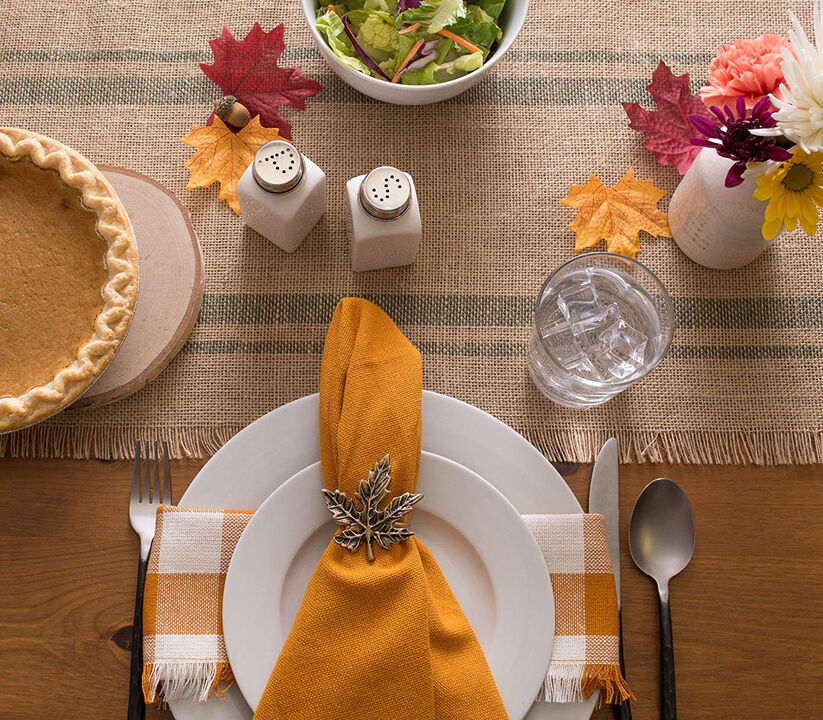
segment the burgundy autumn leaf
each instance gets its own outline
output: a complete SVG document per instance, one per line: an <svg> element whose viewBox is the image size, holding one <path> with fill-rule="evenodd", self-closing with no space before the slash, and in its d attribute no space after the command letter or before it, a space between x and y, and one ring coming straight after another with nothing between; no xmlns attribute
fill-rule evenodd
<svg viewBox="0 0 823 720"><path fill-rule="evenodd" d="M689 141L695 135L686 116L693 115L711 117L701 99L690 92L688 73L676 77L664 62L660 61L647 88L656 104L657 110L646 110L636 103L623 102L623 106L630 120L630 127L646 136L647 140L644 145L661 164L673 166L683 175L688 170L700 150Z"/></svg>
<svg viewBox="0 0 823 720"><path fill-rule="evenodd" d="M300 68L284 68L277 65L285 48L283 23L266 34L256 22L244 40L238 41L225 26L220 37L209 42L215 60L213 65L200 64L201 69L222 91L224 95L234 95L250 112L253 117L259 114L261 123L264 127L277 127L282 136L291 139L291 125L279 114L279 107L284 105L304 110L308 99L320 92L322 86L314 80L303 75ZM213 120L213 115L208 121L209 126Z"/></svg>

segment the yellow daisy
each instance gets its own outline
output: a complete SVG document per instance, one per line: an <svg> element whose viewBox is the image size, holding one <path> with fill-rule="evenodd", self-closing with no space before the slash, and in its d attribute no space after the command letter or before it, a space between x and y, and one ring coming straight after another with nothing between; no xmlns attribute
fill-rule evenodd
<svg viewBox="0 0 823 720"><path fill-rule="evenodd" d="M765 220L762 226L762 234L765 239L770 240L776 236L784 225L790 231L794 230L798 222L807 235L814 236L818 222L818 208L823 206L823 152L815 152L807 153L797 146L790 160L784 162L775 170L758 178L754 197L761 201L769 201L765 211Z"/></svg>

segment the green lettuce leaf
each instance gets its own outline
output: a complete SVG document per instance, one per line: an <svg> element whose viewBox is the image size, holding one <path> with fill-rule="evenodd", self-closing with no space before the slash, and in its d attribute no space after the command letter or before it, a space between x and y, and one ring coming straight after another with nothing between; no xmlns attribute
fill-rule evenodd
<svg viewBox="0 0 823 720"><path fill-rule="evenodd" d="M316 25L318 30L325 38L332 52L347 66L366 75L372 75L370 69L360 60L351 42L346 35L341 18L333 11L329 11L317 18Z"/></svg>
<svg viewBox="0 0 823 720"><path fill-rule="evenodd" d="M484 59L487 57L492 47L502 36L502 31L490 15L477 5L468 5L467 14L448 27L450 31L456 34L483 49Z"/></svg>
<svg viewBox="0 0 823 720"><path fill-rule="evenodd" d="M405 11L398 16L396 25L399 29L406 23L413 24L418 22L425 27L428 33L434 34L445 27L454 23L460 18L465 17L466 11L464 0L426 0L417 8L413 8Z"/></svg>
<svg viewBox="0 0 823 720"><path fill-rule="evenodd" d="M505 0L474 0L474 3L482 9L496 22L499 20L499 17L505 4Z"/></svg>
<svg viewBox="0 0 823 720"><path fill-rule="evenodd" d="M403 84L416 85L434 84L458 78L481 67L483 63L483 52L478 52L459 56L453 60L442 64L432 62L423 69L415 71L409 71L403 74L400 79Z"/></svg>

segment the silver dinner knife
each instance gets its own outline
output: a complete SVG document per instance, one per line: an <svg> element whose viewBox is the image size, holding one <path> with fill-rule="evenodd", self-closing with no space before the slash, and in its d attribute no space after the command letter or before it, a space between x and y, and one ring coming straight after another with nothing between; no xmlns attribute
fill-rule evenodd
<svg viewBox="0 0 823 720"><path fill-rule="evenodd" d="M623 652L623 642L621 604L619 497L619 471L618 446L616 438L609 438L599 452L592 473L589 495L589 512L602 514L605 518L608 545L615 579L619 625L619 658L621 672L625 678L625 668ZM630 702L627 700L619 705L620 717L624 720L632 720Z"/></svg>

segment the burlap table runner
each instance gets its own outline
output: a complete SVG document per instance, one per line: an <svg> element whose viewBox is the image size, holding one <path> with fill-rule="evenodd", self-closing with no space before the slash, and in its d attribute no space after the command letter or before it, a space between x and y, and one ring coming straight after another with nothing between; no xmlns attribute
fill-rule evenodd
<svg viewBox="0 0 823 720"><path fill-rule="evenodd" d="M317 388L323 337L336 301L345 294L363 295L383 306L424 353L424 386L475 404L513 426L555 460L589 461L608 435L617 435L625 459L713 462L823 462L823 300L820 289L823 249L818 239L783 235L763 258L739 272L703 270L683 256L671 240L645 240L640 259L661 277L675 299L678 325L669 357L653 375L599 409L571 412L545 400L529 382L524 361L535 294L550 271L573 253L572 210L558 205L571 183L584 183L590 170L612 185L629 166L671 192L679 179L675 171L658 166L628 125L620 101L647 101L644 89L660 57L701 83L715 48L740 36L787 31L786 7L798 4L802 21L810 22L811 3L780 0L684 0L678 3L533 0L526 26L512 49L484 83L452 101L432 106L403 108L370 101L337 79L313 47L297 0L246 0L70 2L11 0L0 35L0 121L57 137L99 163L121 165L148 174L178 194L189 208L205 254L207 280L203 310L190 341L169 368L144 391L105 408L70 411L28 430L0 437L0 453L31 456L130 457L137 437L166 437L175 455L207 456L253 419ZM211 189L184 192L191 149L176 141L207 118L216 89L199 70L198 61L212 61L207 43L225 24L241 38L256 20L266 29L286 22L286 64L298 64L325 87L304 112L285 110L300 148L327 171L330 193L327 215L295 254L288 256L243 225ZM419 190L425 234L417 263L409 268L357 275L351 273L344 221L344 182L378 164L393 164L412 173Z"/></svg>

